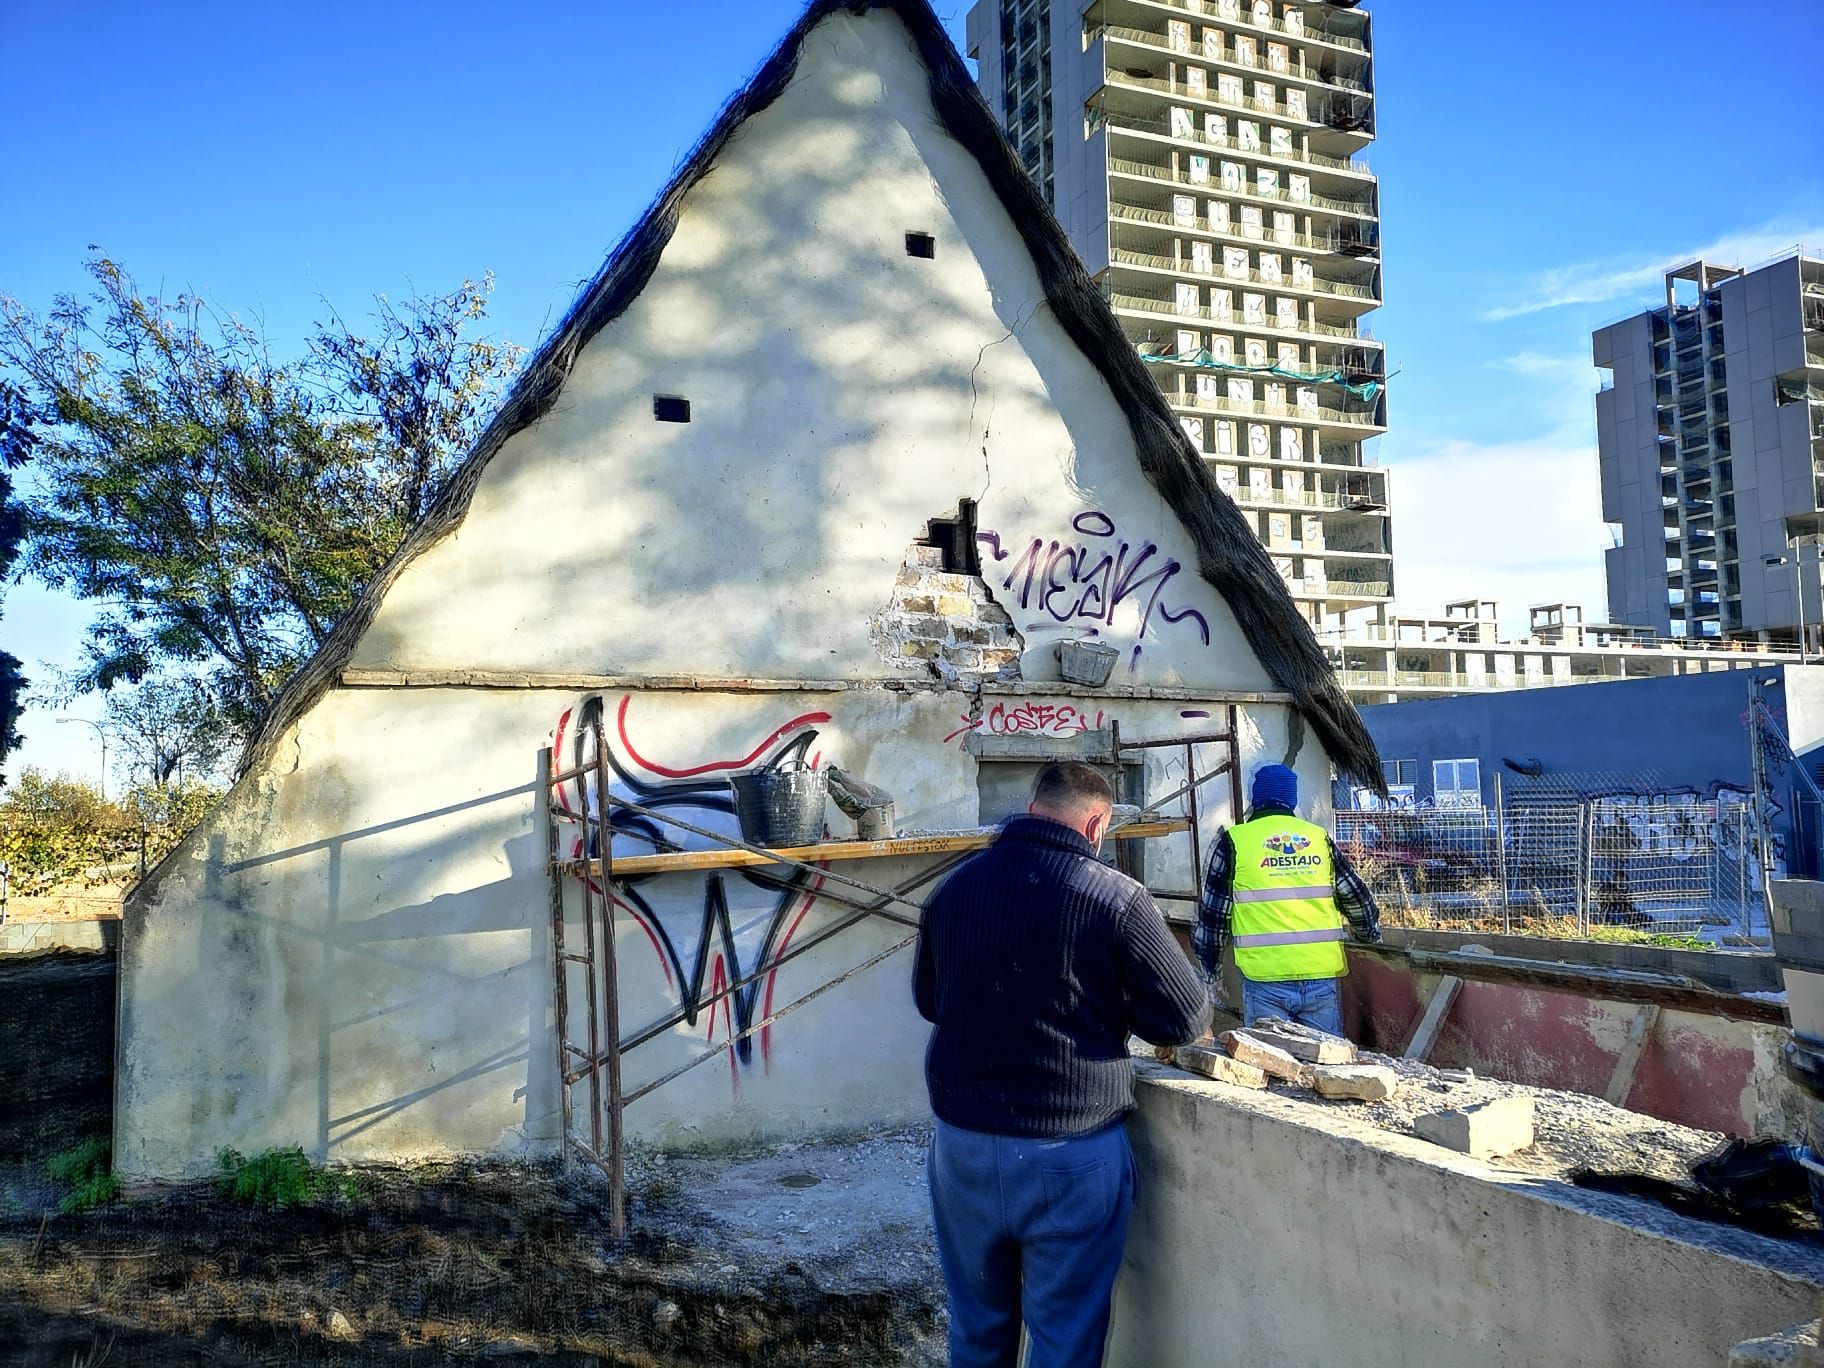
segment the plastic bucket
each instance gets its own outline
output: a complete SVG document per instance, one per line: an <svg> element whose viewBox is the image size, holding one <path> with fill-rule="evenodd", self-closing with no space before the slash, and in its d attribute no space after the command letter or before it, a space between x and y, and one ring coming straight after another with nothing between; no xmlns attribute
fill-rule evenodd
<svg viewBox="0 0 1824 1368"><path fill-rule="evenodd" d="M827 784L823 773L801 764L788 767L758 770L735 776L730 780L743 839L751 844L774 849L818 844L823 834Z"/></svg>

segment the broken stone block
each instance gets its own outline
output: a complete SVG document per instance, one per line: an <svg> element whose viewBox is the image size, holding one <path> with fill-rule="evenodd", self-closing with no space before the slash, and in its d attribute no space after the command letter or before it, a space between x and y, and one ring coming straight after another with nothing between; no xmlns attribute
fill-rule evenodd
<svg viewBox="0 0 1824 1368"><path fill-rule="evenodd" d="M1224 1032L1220 1042L1234 1058L1261 1070L1268 1075L1290 1082L1308 1085L1307 1068L1286 1051L1259 1039L1246 1030Z"/></svg>
<svg viewBox="0 0 1824 1368"><path fill-rule="evenodd" d="M908 594L898 600L897 607L907 614L934 614L938 611L935 597L929 594Z"/></svg>
<svg viewBox="0 0 1824 1368"><path fill-rule="evenodd" d="M946 616L972 617L975 610L973 601L966 593L960 594L939 594L936 599L937 612Z"/></svg>
<svg viewBox="0 0 1824 1368"><path fill-rule="evenodd" d="M1529 1147L1534 1141L1534 1100L1530 1094L1518 1094L1468 1106L1421 1115L1414 1121L1417 1135L1437 1144L1482 1159L1511 1153Z"/></svg>
<svg viewBox="0 0 1824 1368"><path fill-rule="evenodd" d="M943 564L943 551L939 546L915 545L908 548L904 564L910 567L921 567L940 570Z"/></svg>
<svg viewBox="0 0 1824 1368"><path fill-rule="evenodd" d="M1325 1098L1355 1100L1365 1102L1379 1101L1392 1096L1398 1087L1399 1079L1395 1070L1385 1066L1353 1064L1315 1065L1311 1070L1312 1084L1318 1093Z"/></svg>
<svg viewBox="0 0 1824 1368"><path fill-rule="evenodd" d="M1175 1050L1175 1063L1182 1069L1219 1081L1246 1088L1263 1089L1267 1086L1267 1074L1259 1068L1211 1048L1200 1046L1183 1046Z"/></svg>
<svg viewBox="0 0 1824 1368"><path fill-rule="evenodd" d="M1356 1055L1355 1047L1346 1039L1299 1024L1281 1021L1261 1021L1248 1028L1257 1038L1284 1050L1295 1058L1308 1063L1322 1065L1338 1065L1354 1063Z"/></svg>

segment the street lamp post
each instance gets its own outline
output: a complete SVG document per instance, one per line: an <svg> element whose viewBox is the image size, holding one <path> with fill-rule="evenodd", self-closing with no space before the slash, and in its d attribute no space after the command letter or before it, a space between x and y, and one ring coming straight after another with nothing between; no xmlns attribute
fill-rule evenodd
<svg viewBox="0 0 1824 1368"><path fill-rule="evenodd" d="M70 716L55 718L57 724L80 723L89 726L95 730L100 739L101 755L100 786L100 797L106 802L107 752L107 731L102 725L90 719Z"/></svg>
<svg viewBox="0 0 1824 1368"><path fill-rule="evenodd" d="M1788 565L1792 567L1793 593L1798 622L1797 634L1800 664L1808 663L1808 634L1804 603L1805 595L1804 576L1802 570L1799 543L1790 540L1787 544L1788 555L1772 554L1764 556L1764 567L1769 570Z"/></svg>

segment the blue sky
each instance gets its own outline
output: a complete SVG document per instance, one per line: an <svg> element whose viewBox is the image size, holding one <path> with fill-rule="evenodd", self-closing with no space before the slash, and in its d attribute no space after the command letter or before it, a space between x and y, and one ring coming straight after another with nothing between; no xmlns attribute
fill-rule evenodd
<svg viewBox="0 0 1824 1368"><path fill-rule="evenodd" d="M557 317L709 121L798 13L796 0L551 3L143 4L0 0L0 150L11 194L0 224L0 291L38 309L83 282L80 266L91 243L125 263L144 283L194 290L223 308L261 315L280 347L297 340L325 302L355 318L374 293L440 289L492 270L496 334L530 345ZM1783 114L1814 100L1824 12L1815 0L1761 0L1737 20L1698 0L1555 0L1523 6L1408 0L1375 6L1380 140L1366 154L1382 180L1387 305L1370 318L1397 368L1381 459L1394 469L1395 547L1402 609L1428 611L1455 594L1499 597L1511 621L1529 602L1568 596L1600 610L1603 530L1596 501L1589 329L1654 301L1663 265L1699 253L1751 265L1799 242L1824 250L1824 135ZM84 608L22 585L6 599L0 642L32 665L75 660ZM94 732L30 711L20 763L94 772ZM960 43L965 4L936 3Z"/></svg>

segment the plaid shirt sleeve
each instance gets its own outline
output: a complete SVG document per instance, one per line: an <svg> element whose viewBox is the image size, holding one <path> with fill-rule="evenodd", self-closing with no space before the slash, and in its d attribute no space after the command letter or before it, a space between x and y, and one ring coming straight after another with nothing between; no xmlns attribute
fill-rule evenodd
<svg viewBox="0 0 1824 1368"><path fill-rule="evenodd" d="M1229 832L1225 829L1220 834L1212 850L1196 921L1192 934L1192 946L1206 979L1214 979L1220 975L1222 951L1230 935L1233 902L1232 883L1234 848Z"/></svg>
<svg viewBox="0 0 1824 1368"><path fill-rule="evenodd" d="M1366 943L1378 943L1381 939L1378 907L1368 886L1332 839L1330 848L1334 877L1334 896L1338 908L1351 925L1355 940Z"/></svg>

